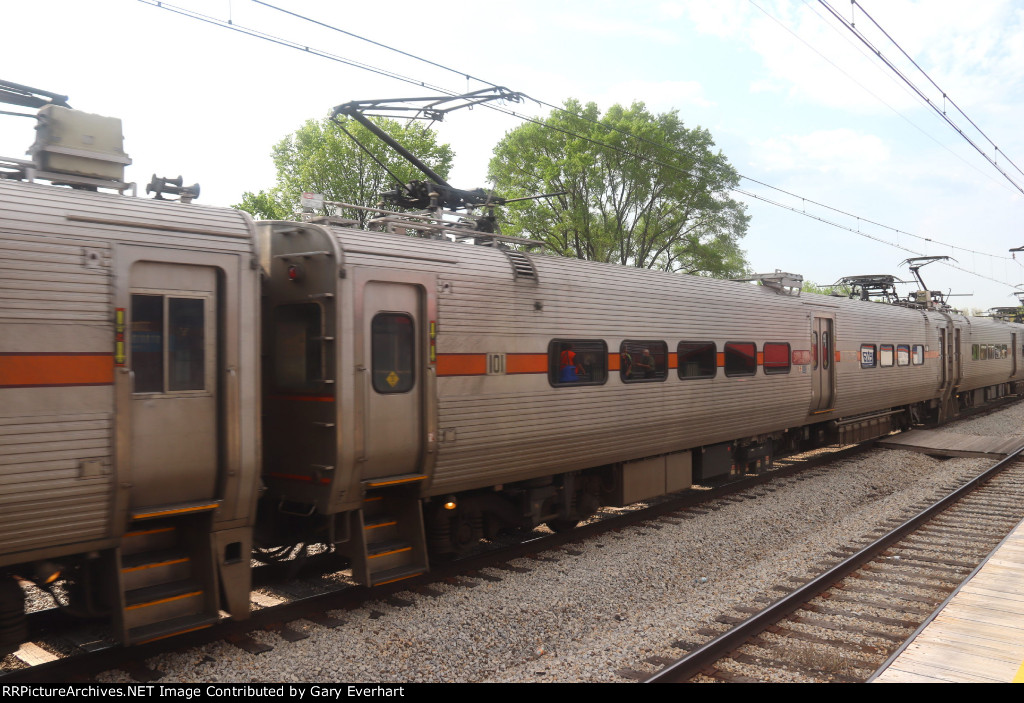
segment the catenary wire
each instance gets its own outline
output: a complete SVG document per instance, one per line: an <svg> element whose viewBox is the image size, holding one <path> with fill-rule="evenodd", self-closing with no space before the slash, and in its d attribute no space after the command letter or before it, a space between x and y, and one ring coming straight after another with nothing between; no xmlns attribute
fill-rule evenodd
<svg viewBox="0 0 1024 703"><path fill-rule="evenodd" d="M1017 190L1024 195L1024 188L1019 184L990 156L973 140L940 108L927 97L922 90L918 87L871 43L869 39L835 9L825 0L818 1L824 7L842 24L846 27L871 50L875 53L877 57L914 91L940 118L948 124L972 147L984 158Z"/></svg>
<svg viewBox="0 0 1024 703"><path fill-rule="evenodd" d="M138 0L143 3L197 20L320 57L414 85L431 89L450 96L456 96L456 92L361 62L343 57L296 42L222 20L158 0ZM675 171L691 178L691 173L677 165L665 163L653 158L610 145L570 131L550 125L540 120L491 103L484 103L485 107L593 144L603 149L607 149ZM907 232L860 217L737 173L742 178L801 200L874 225L939 245L988 257L1006 259L1010 258L982 252L968 250ZM899 245L797 209L731 186L730 190L782 208L815 220L912 253L916 253ZM547 107L565 112L578 118L647 142L666 151L674 151L669 147L601 123L529 96L530 100ZM967 273L1011 287L1014 285L942 261L942 263ZM466 73L443 67L450 71L469 77Z"/></svg>
<svg viewBox="0 0 1024 703"><path fill-rule="evenodd" d="M934 88L942 93L943 99L956 109L994 149L998 153L1002 153L1005 160L1012 165L1017 172L1024 176L1023 172L1008 156L1005 151L1001 151L995 143L960 107L924 70L878 23L865 9L862 5L855 0L851 0L852 4L860 8L862 12L911 63L921 72Z"/></svg>
<svg viewBox="0 0 1024 703"><path fill-rule="evenodd" d="M966 159L923 128L856 79L785 24L756 3L755 0L748 0L751 4L826 62L896 115L952 156L979 174L1011 192L1012 187ZM842 33L824 18L812 4L812 0L803 0L804 5L826 26L850 46L867 59L869 55L859 46L851 41L847 35ZM913 96L912 91L887 72L882 74L907 94Z"/></svg>
<svg viewBox="0 0 1024 703"><path fill-rule="evenodd" d="M917 251L904 246L861 231L840 223L835 222L814 214L801 211L791 206L742 189L732 189L744 195L802 215L837 228L846 230L850 232L897 249L919 256L926 256L924 252ZM946 261L941 261L939 262L951 268L1004 285L1010 285L1003 281L976 272ZM946 247L940 243L935 243Z"/></svg>
<svg viewBox="0 0 1024 703"><path fill-rule="evenodd" d="M279 7L263 0L250 0L257 4L319 26L397 53L468 79L474 80L491 87L500 87L495 83L487 80L388 45L310 17ZM737 172L740 178L837 213L890 230L898 235L902 234L923 241L936 243L954 250L997 259L1017 261L1011 257L993 254L945 243L893 227L796 194L762 181ZM524 116L514 111L509 111L493 106L486 106L509 115L532 122L541 126L557 130L569 136L583 139L602 148L617 150L635 158L651 161L657 165L671 168L692 178L692 173L675 165L664 164L643 155L624 151L618 148ZM668 146L587 117L531 96L525 96L539 105L571 115L576 118L667 151L674 151ZM794 33L795 37L870 94L875 95ZM874 96L897 114L942 146L938 141L879 98ZM752 5L778 23L779 21L751 0ZM793 34L792 30L779 23L785 29Z"/></svg>

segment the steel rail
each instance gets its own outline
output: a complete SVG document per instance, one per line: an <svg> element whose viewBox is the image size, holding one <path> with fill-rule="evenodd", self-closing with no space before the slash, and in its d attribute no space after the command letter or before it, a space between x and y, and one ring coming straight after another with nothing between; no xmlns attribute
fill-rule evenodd
<svg viewBox="0 0 1024 703"><path fill-rule="evenodd" d="M349 586L324 594L303 598L252 612L249 618L240 621L224 620L206 629L132 647L111 645L31 667L0 672L2 684L38 683L91 678L94 673L115 669L129 669L137 680L157 680L161 674L148 671L141 661L171 651L178 651L225 639L230 641L255 631L330 611L343 611L360 607L369 601L385 599L442 581L461 578L472 581L476 572L516 559L547 551L655 520L664 515L694 507L779 479L783 479L870 450L870 443L861 443L838 451L795 460L791 464L697 491L688 491L644 508L596 520L568 531L529 538L517 544L491 549L451 561L432 564L430 572L417 577L379 587ZM30 619L30 637L34 638L61 628L60 611L41 611ZM253 578L260 585L272 586L289 565L276 563L259 568ZM331 555L311 557L299 573L329 573L338 569L330 566Z"/></svg>
<svg viewBox="0 0 1024 703"><path fill-rule="evenodd" d="M886 549L916 530L936 515L957 502L1018 460L1024 451L1022 447L1004 458L984 472L834 567L736 626L644 680L643 683L675 683L687 681L716 661L723 658L758 634L794 611L876 557Z"/></svg>

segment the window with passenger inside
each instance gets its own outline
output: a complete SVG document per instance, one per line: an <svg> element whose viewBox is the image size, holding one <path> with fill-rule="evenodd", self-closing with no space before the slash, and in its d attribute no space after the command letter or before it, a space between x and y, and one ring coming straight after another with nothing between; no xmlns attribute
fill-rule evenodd
<svg viewBox="0 0 1024 703"><path fill-rule="evenodd" d="M668 362L668 352L667 345L664 341L641 340L624 340L620 347L620 379L625 382L662 381L667 378Z"/></svg>
<svg viewBox="0 0 1024 703"><path fill-rule="evenodd" d="M603 340L552 340L549 344L548 356L549 382L552 386L600 385L607 381L608 356L607 346Z"/></svg>

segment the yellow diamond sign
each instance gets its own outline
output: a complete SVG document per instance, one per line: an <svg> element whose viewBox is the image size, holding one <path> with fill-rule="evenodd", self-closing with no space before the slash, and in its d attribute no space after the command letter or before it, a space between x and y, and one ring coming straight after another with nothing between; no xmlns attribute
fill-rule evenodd
<svg viewBox="0 0 1024 703"><path fill-rule="evenodd" d="M388 374L385 380L393 389L399 380L398 375L393 371Z"/></svg>

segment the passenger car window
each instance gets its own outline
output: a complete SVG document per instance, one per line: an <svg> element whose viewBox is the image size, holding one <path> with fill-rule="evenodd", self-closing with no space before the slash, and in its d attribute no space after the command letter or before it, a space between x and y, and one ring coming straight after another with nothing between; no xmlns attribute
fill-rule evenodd
<svg viewBox="0 0 1024 703"><path fill-rule="evenodd" d="M905 366L910 365L910 346L905 344L897 345L897 351L896 360L898 366Z"/></svg>
<svg viewBox="0 0 1024 703"><path fill-rule="evenodd" d="M382 394L402 393L410 391L415 383L415 334L414 321L409 315L401 313L378 313L373 319L371 326L372 385L375 391Z"/></svg>
<svg viewBox="0 0 1024 703"><path fill-rule="evenodd" d="M730 342L725 344L725 376L750 376L755 375L757 366L756 344L752 343L740 343Z"/></svg>
<svg viewBox="0 0 1024 703"><path fill-rule="evenodd" d="M894 346L891 344L880 345L879 360L879 367L892 367L894 364Z"/></svg>
<svg viewBox="0 0 1024 703"><path fill-rule="evenodd" d="M163 296L155 295L132 295L130 338L131 362L134 379L134 393L164 392L164 311Z"/></svg>
<svg viewBox="0 0 1024 703"><path fill-rule="evenodd" d="M874 368L877 362L876 357L877 350L875 345L871 344L862 344L860 348L860 362L862 368Z"/></svg>
<svg viewBox="0 0 1024 703"><path fill-rule="evenodd" d="M677 369L679 378L683 379L690 378L710 378L715 376L717 371L717 349L714 342L684 342L679 343L677 347Z"/></svg>
<svg viewBox="0 0 1024 703"><path fill-rule="evenodd" d="M565 387L587 385L601 385L607 381L608 367L608 355L606 343L602 340L553 340L549 343L548 356L548 369L549 383L555 387Z"/></svg>
<svg viewBox="0 0 1024 703"><path fill-rule="evenodd" d="M763 349L763 368L765 374L786 374L790 372L791 365L790 360L790 345L786 343L765 342Z"/></svg>
<svg viewBox="0 0 1024 703"><path fill-rule="evenodd" d="M668 360L667 344L662 341L640 340L624 340L620 346L620 379L626 383L653 381L663 381L667 378Z"/></svg>
<svg viewBox="0 0 1024 703"><path fill-rule="evenodd" d="M169 297L167 301L168 307L168 391L201 390L205 389L205 341L204 300L195 298L181 298Z"/></svg>
<svg viewBox="0 0 1024 703"><path fill-rule="evenodd" d="M130 345L135 393L162 393L206 390L206 322L205 307L207 299L202 297L184 297L144 294L132 294Z"/></svg>
<svg viewBox="0 0 1024 703"><path fill-rule="evenodd" d="M915 365L923 365L924 361L924 346L919 344L915 344L912 348L912 363Z"/></svg>

